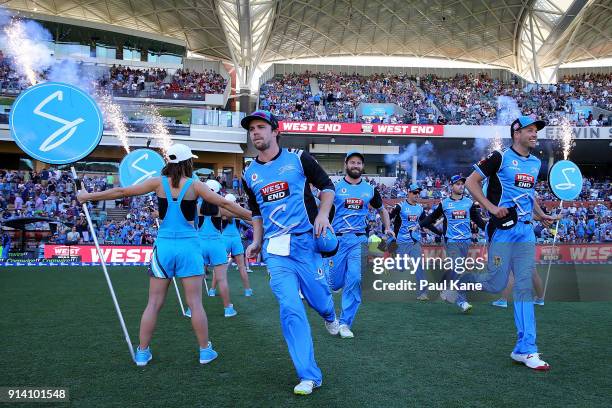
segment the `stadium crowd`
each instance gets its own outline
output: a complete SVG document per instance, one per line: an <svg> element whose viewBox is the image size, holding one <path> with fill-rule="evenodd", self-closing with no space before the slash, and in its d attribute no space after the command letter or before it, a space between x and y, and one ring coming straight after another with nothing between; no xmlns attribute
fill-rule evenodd
<svg viewBox="0 0 612 408"><path fill-rule="evenodd" d="M132 96L136 96L138 92L145 90L145 83L154 83L154 86L161 87L163 82L167 75L167 71L159 68L145 69L130 68L130 67L118 65L113 65L108 72L108 76L104 75L99 81L99 85L115 94L123 94Z"/></svg>
<svg viewBox="0 0 612 408"><path fill-rule="evenodd" d="M556 126L565 118L573 125L584 126L611 126L610 118L602 113L596 117L576 110L579 106L593 106L612 111L612 74L585 74L564 77L557 85L531 85L522 89L517 76L507 83L484 74L472 74L458 75L452 78L441 78L435 75L419 77L391 74L375 74L364 76L358 74L314 73L306 71L300 74L286 74L277 76L263 84L260 89L260 107L269 110L283 120L304 121L410 123L490 125L499 123L500 110L507 109L542 118ZM401 109L397 113L380 116L357 115L360 103L395 103ZM500 97L512 98L511 106L506 106L506 100ZM311 78L317 79L317 85L311 87Z"/></svg>
<svg viewBox="0 0 612 408"><path fill-rule="evenodd" d="M193 96L209 94L223 94L227 85L227 80L221 75L211 70L205 70L201 72L179 69L170 75L166 69L153 68L145 70L113 65L109 72L109 76L104 76L99 83L101 87L108 89L115 94L119 94L136 97L140 96L139 92L147 89L148 93L144 96L153 96L157 95L161 97L168 96Z"/></svg>
<svg viewBox="0 0 612 408"><path fill-rule="evenodd" d="M227 85L227 80L221 75L211 70L205 70L201 72L179 69L170 75L166 69L158 68L143 69L120 65L114 65L97 79L97 83L100 88L108 90L112 94L118 96L137 97L144 96L148 97L158 95L162 97L167 96L184 95L189 96L211 94L223 94ZM30 86L15 70L11 59L4 56L0 49L0 94L16 94ZM39 74L42 79L46 78L46 73L44 72ZM140 94L146 90L146 94Z"/></svg>
<svg viewBox="0 0 612 408"><path fill-rule="evenodd" d="M81 206L77 203L73 179L69 172L51 168L39 172L27 171L0 170L0 220L5 221L16 218L35 217L40 219L27 227L32 230L49 230L48 219L53 219L60 223L54 234L49 237L48 242L62 244L75 244L91 242L85 216ZM116 206L128 209L125 220L116 221L107 219L106 203L95 203L88 205L92 218L99 228L98 239L104 243L141 245L153 242L157 228L154 222L156 211L155 204L145 197L139 197L116 202ZM89 191L99 191L114 187L115 176L110 174L94 177L86 177L82 180Z"/></svg>

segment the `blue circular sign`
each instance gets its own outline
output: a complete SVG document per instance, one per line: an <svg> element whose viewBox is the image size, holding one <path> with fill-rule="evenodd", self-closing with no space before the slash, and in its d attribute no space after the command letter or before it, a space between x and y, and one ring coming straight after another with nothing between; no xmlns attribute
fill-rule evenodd
<svg viewBox="0 0 612 408"><path fill-rule="evenodd" d="M126 187L139 184L153 177L160 177L162 168L165 166L165 162L161 155L150 149L138 149L126 155L119 165L119 180L122 187Z"/></svg>
<svg viewBox="0 0 612 408"><path fill-rule="evenodd" d="M9 123L12 137L20 148L34 159L51 164L68 164L73 163L89 155L99 143L103 133L103 120L101 112L93 98L77 87L63 83L47 82L32 87L21 93L12 106Z"/></svg>
<svg viewBox="0 0 612 408"><path fill-rule="evenodd" d="M580 170L576 164L567 160L563 160L554 164L550 169L548 183L554 195L561 200L566 201L574 200L581 192L583 184L583 178Z"/></svg>

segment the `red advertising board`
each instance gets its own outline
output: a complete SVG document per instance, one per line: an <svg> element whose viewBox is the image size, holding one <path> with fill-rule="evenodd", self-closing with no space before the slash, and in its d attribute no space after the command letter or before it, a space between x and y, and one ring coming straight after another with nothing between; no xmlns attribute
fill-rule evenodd
<svg viewBox="0 0 612 408"><path fill-rule="evenodd" d="M282 133L313 134L335 134L340 135L344 134L353 135L372 135L395 136L421 136L425 137L434 136L443 136L444 132L444 125L438 125L395 124L383 124L377 123L373 124L353 123L317 122L279 122L279 127Z"/></svg>
<svg viewBox="0 0 612 408"><path fill-rule="evenodd" d="M536 263L546 263L551 260L555 263L605 263L612 262L612 243L602 244L558 244L554 246L550 245L536 245ZM149 246L101 246L105 262L148 263L151 258L153 247ZM59 245L45 245L44 253L45 259L62 258L76 258L81 262L91 263L101 261L94 245L77 245L73 246ZM423 255L427 258L444 257L444 247L437 245L423 245ZM481 245L475 245L470 248L468 256L475 259L479 257L486 258L486 247Z"/></svg>
<svg viewBox="0 0 612 408"><path fill-rule="evenodd" d="M150 262L153 246L101 246L101 248L105 262L130 262L137 263ZM59 258L76 258L81 262L100 262L100 258L94 245L77 245L73 246L59 245L45 245L44 250L44 256L46 259Z"/></svg>
<svg viewBox="0 0 612 408"><path fill-rule="evenodd" d="M542 244L536 245L536 262L541 263L546 263L552 260L553 263L605 263L612 262L612 243L605 244L556 244L555 246ZM443 246L423 245L423 255L427 258L444 257L444 251ZM473 258L486 258L486 247L481 245L471 247L468 257Z"/></svg>

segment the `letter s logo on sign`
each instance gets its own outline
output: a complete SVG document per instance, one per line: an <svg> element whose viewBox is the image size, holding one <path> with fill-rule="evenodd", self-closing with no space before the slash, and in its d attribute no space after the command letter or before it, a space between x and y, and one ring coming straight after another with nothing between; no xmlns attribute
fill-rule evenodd
<svg viewBox="0 0 612 408"><path fill-rule="evenodd" d="M284 199L290 195L288 183L283 181L280 181L267 184L260 189L260 192L265 203L266 202L272 202Z"/></svg>

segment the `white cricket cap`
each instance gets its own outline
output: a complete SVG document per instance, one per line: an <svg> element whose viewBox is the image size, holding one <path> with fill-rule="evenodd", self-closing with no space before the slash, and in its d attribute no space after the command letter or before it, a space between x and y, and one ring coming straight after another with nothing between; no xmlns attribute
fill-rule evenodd
<svg viewBox="0 0 612 408"><path fill-rule="evenodd" d="M221 185L219 182L213 179L210 179L206 181L206 183L211 190L212 190L216 193L220 193L218 192L220 191L222 186Z"/></svg>
<svg viewBox="0 0 612 408"><path fill-rule="evenodd" d="M229 201L234 202L238 201L237 200L236 196L234 194L230 193L227 193L224 198Z"/></svg>
<svg viewBox="0 0 612 408"><path fill-rule="evenodd" d="M169 158L168 163L177 163L194 158L198 158L198 156L194 155L191 150L187 145L183 144L174 144L167 150L167 154Z"/></svg>

